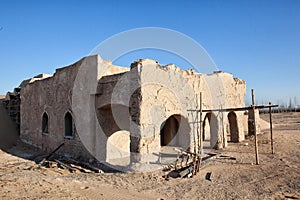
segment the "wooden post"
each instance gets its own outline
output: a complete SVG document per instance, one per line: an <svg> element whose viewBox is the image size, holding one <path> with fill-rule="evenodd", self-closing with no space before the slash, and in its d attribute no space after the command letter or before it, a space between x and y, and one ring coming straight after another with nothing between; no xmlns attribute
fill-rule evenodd
<svg viewBox="0 0 300 200"><path fill-rule="evenodd" d="M202 104L203 106L202 100L203 102L202 97L202 93L200 93L200 157L202 156L203 146L203 126L202 128L203 124L202 119L203 109Z"/></svg>
<svg viewBox="0 0 300 200"><path fill-rule="evenodd" d="M194 119L193 113L192 111L193 125L193 130L194 146L194 153L196 154L197 152L197 148L199 144L197 144L197 122L198 124L197 120L198 112L197 114L198 106L198 97L196 94L196 113L195 111L196 115ZM195 160L194 161L195 163Z"/></svg>
<svg viewBox="0 0 300 200"><path fill-rule="evenodd" d="M271 141L271 148L272 154L274 154L274 150L273 139L273 132L272 127L273 129L272 124L272 109L273 108L269 107L269 111L270 123L270 127ZM272 104L270 101L269 103L270 107Z"/></svg>
<svg viewBox="0 0 300 200"><path fill-rule="evenodd" d="M256 165L259 165L259 161L258 148L258 142L256 128L255 112L255 104L254 95L254 91L252 88L251 92L252 98L253 116L253 124L254 128L253 132L254 130L255 146L255 151L256 161Z"/></svg>
<svg viewBox="0 0 300 200"><path fill-rule="evenodd" d="M199 148L199 144L198 140L199 141L197 137L198 137L198 125L197 127L198 123L198 97L196 94L196 110L195 114L196 112L195 120L193 124L193 128L194 142L194 148L193 163L192 174L195 175L196 175L197 171L196 167L198 162L197 158L196 154L197 155Z"/></svg>
<svg viewBox="0 0 300 200"><path fill-rule="evenodd" d="M203 131L202 124L202 92L200 92L200 122L199 122L200 124L199 129L200 127L199 133L200 131L199 137L199 141L200 147L199 145L199 150L198 154L199 152L198 160L199 160L197 168L197 172L201 171L200 170L202 158L203 144L203 134L202 129Z"/></svg>

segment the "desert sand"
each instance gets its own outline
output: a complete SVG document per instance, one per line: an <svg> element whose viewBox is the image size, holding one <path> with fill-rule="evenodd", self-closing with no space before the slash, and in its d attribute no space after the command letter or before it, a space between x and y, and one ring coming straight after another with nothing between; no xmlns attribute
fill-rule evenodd
<svg viewBox="0 0 300 200"><path fill-rule="evenodd" d="M222 155L236 158L231 160L226 157L218 157L205 164L197 175L192 178L164 178L170 172L159 171L140 173L72 173L65 169L41 167L37 170L37 165L32 158L41 153L17 140L17 133L13 124L5 115L4 111L0 105L0 126L1 130L0 137L1 144L0 159L0 199L205 199L300 199L300 113L292 113L274 114L274 129L275 155L271 154L269 130L265 130L258 136L260 165L255 165L254 144L253 138L249 138L241 143L230 143L227 149L215 151ZM212 174L209 180L205 178L208 172ZM268 115L262 115L263 119L268 120Z"/></svg>

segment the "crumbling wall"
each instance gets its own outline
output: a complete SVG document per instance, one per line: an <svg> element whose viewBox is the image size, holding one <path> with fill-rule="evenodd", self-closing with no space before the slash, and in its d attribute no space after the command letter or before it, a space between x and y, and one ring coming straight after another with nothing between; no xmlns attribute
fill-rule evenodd
<svg viewBox="0 0 300 200"><path fill-rule="evenodd" d="M107 73L99 79L96 93L95 106L97 114L97 118L99 125L99 129L103 137L102 138L100 146L102 146L100 153L106 155L101 158L111 164L120 164L123 166L127 164L129 165L131 161L135 161L139 160L140 144L140 103L141 99L140 86L140 78L138 68L132 67L131 69L127 68L117 74L113 74Z"/></svg>
<svg viewBox="0 0 300 200"><path fill-rule="evenodd" d="M131 91L130 90L130 82L131 72L126 72L102 77L98 82L96 98L96 107L97 117L100 127L104 134L104 140L106 141L105 148L101 153L106 154L105 160L113 164L115 159L120 159L127 158L127 162L130 162L130 121L131 117L130 110L131 109L129 104ZM122 85L120 89L118 86L118 84Z"/></svg>
<svg viewBox="0 0 300 200"><path fill-rule="evenodd" d="M72 113L72 99L71 97L74 81L76 77L78 67L82 60L73 65L63 68L57 69L53 76L39 77L32 79L25 84L22 85L21 90L21 127L20 136L23 141L32 145L38 147L47 152L51 151L64 142L66 144L60 149L60 153L66 154L78 157L85 158L90 156L81 143L81 142L76 130L72 138L65 137L64 122L65 113L69 112ZM48 133L42 133L42 117L45 112L48 116L49 122Z"/></svg>
<svg viewBox="0 0 300 200"><path fill-rule="evenodd" d="M83 143L82 135L78 134L76 125L74 128L74 132L72 137L65 137L65 126L64 117L67 112L71 113L75 125L81 121L78 117L76 118L73 108L81 107L85 105L89 105L90 101L76 101L77 105L73 105L73 93L76 79L78 79L78 71L82 65L86 65L86 68L80 70L98 69L102 68L99 65L100 60L105 69L101 75L110 75L117 73L128 71L127 68L112 65L110 61L103 60L97 56L89 56L69 66L57 69L54 75L48 75L42 74L21 83L21 125L20 136L23 141L32 145L40 148L45 151L50 151L54 149L62 143L66 143L59 151L60 153L87 160L94 157L90 153L94 154ZM48 116L49 122L48 133L43 133L42 128L42 117L45 112ZM86 82L83 81L81 85L82 89L88 90ZM91 122L89 121L83 126L87 127L91 127ZM95 79L95 84L96 86L99 80ZM84 115L84 111L78 115ZM88 94L86 98L91 98ZM95 146L100 145L95 143Z"/></svg>
<svg viewBox="0 0 300 200"><path fill-rule="evenodd" d="M126 163L158 161L157 153L161 150L163 130L177 128L178 133L169 137L167 145L178 146L184 149L193 151L198 139L195 135L197 131L193 123L197 121L196 113L188 110L199 109L199 97L202 92L203 109L216 109L240 107L244 107L245 82L239 79L234 79L231 74L220 72L209 75L200 74L190 70L181 70L174 65L160 66L157 61L148 59L138 60L132 64L130 69L112 65L110 61L103 60L98 56L89 56L68 67L57 69L53 76L40 76L23 83L21 87L21 136L22 140L46 151L52 150L63 142L65 146L60 152L86 158L93 156L100 160L110 162L116 159L126 159ZM221 148L226 146L227 142L226 134L228 130L228 113L218 112L211 112L210 117L210 145L214 148ZM64 136L64 116L67 112L71 112L78 129L72 138ZM244 117L243 112L235 112L239 131L238 140L244 140L243 121ZM47 113L50 122L48 134L42 133L42 119L43 113ZM85 135L78 134L78 130ZM204 112L202 120L206 117Z"/></svg>
<svg viewBox="0 0 300 200"><path fill-rule="evenodd" d="M3 103L3 105L7 110L8 114L12 120L16 123L18 131L19 131L20 127L20 91L20 87L16 87L12 93L10 92L7 93L2 103Z"/></svg>
<svg viewBox="0 0 300 200"><path fill-rule="evenodd" d="M192 151L197 144L198 138L195 138L196 130L191 124L196 121L196 114L188 111L190 109L199 109L199 102L200 92L202 93L203 101L203 109L218 109L227 108L244 107L244 99L246 88L245 82L239 79L235 79L230 73L219 72L209 75L205 75L196 73L192 70L181 70L177 67L173 65L161 66L155 61L147 59L142 60L138 60L135 65L139 67L141 82L141 89L142 99L140 107L141 140L140 147L140 151L142 155L147 155L144 161L151 159L148 155L161 149L161 132L163 124L172 116L179 116L187 122L183 127L184 136L178 131L180 139L177 145ZM228 118L228 113L220 112L212 112L213 119L210 122L211 127L210 143L212 148L224 148L227 144L227 126L229 125ZM244 119L244 112L235 112L237 121L238 135L238 141L244 140L244 131L243 127ZM171 146L176 143L170 142ZM204 113L202 121L206 115Z"/></svg>
<svg viewBox="0 0 300 200"><path fill-rule="evenodd" d="M165 124L172 116L179 124L177 135L172 139L168 145L172 145L181 147L186 150L189 149L194 149L194 138L192 132L192 128L189 122L191 122L193 117L188 111L188 109L192 109L196 107L196 98L194 89L182 73L193 73L189 71L183 72L177 67L173 65L161 66L154 60L145 59L143 60L138 60L135 64L140 72L141 88L141 96L142 98L140 106L140 120L141 138L140 145L141 161L144 162L156 161L159 159L152 153L159 152L161 148L162 130Z"/></svg>
<svg viewBox="0 0 300 200"><path fill-rule="evenodd" d="M246 85L245 81L242 80L237 78L234 78L232 74L222 72L218 74L221 78L224 85L225 93L225 101L226 99L225 106L227 108L238 108L245 107L245 102L244 100L246 92ZM225 131L226 135L236 134L234 133L230 133L230 125L235 126L237 125L238 132L237 136L232 136L237 139L233 139L232 137L231 141L235 142L239 142L244 140L245 138L244 121L245 115L245 111L233 111L233 112L236 116L237 124L230 124L229 118L229 112L225 112L224 115L224 119ZM226 143L224 144L227 144L227 137L225 137Z"/></svg>

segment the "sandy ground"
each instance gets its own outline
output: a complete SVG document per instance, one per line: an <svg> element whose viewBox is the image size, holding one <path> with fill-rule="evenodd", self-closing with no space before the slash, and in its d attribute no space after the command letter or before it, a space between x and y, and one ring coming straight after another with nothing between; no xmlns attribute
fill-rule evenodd
<svg viewBox="0 0 300 200"><path fill-rule="evenodd" d="M30 157L36 150L19 144L10 148L4 148L0 153L0 199L205 199L300 199L300 113L274 114L274 122L275 154L271 155L270 142L270 135L268 130L259 136L259 147L260 165L255 165L254 144L252 137L239 144L230 144L227 149L218 151L219 153L236 158L236 160L218 157L212 160L203 166L200 173L192 178L162 178L167 172L158 171L149 173L133 173L129 174L115 173L98 174L94 173L74 173L56 168L42 168L37 171L35 162L20 157ZM210 181L205 179L207 173L211 173ZM4 134L1 132L1 143L5 143L2 139ZM1 130L6 125L1 121ZM261 117L268 120L268 114Z"/></svg>

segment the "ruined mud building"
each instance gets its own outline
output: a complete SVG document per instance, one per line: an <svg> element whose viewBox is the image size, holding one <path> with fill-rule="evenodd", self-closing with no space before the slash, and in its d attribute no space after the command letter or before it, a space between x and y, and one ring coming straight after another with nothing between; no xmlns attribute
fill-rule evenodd
<svg viewBox="0 0 300 200"><path fill-rule="evenodd" d="M197 140L195 136L195 113L187 111L199 107L198 99L201 91L203 98L203 109L211 109L225 107L233 108L245 106L244 98L246 91L246 85L244 81L224 72L216 72L212 74L200 74L192 70L182 70L173 65L160 66L157 61L146 59L136 61L128 68L113 65L110 61L102 60L98 55L86 57L69 66L57 69L53 75L42 74L23 82L20 86L20 137L22 141L40 148L45 151L51 151L64 142L64 146L59 153L73 157L83 159L95 157L99 160L106 162L112 162L118 159L128 158L128 162L146 162L157 161L157 152L168 146L175 146L193 150ZM203 115L203 137L205 144L205 148L225 148L228 142L238 142L243 141L248 128L248 116L242 111L224 113L216 112L208 112ZM79 78L83 66L87 69L94 69L95 78ZM95 83L95 91L89 92L86 83Z"/></svg>
<svg viewBox="0 0 300 200"><path fill-rule="evenodd" d="M8 92L5 97L3 101L2 100L3 105L7 110L8 114L13 121L17 124L17 129L20 130L20 92L21 88L20 87L16 87L13 92Z"/></svg>

